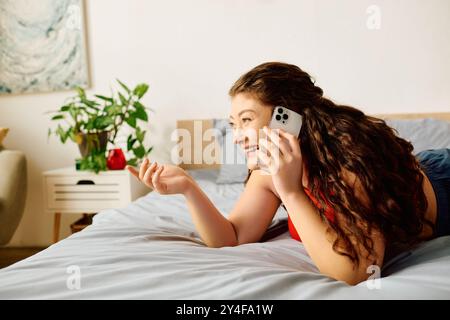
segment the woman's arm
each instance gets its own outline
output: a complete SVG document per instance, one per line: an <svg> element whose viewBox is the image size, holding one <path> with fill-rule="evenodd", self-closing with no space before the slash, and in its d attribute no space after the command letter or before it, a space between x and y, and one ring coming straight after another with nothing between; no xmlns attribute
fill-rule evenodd
<svg viewBox="0 0 450 320"><path fill-rule="evenodd" d="M270 177L258 175L257 170L253 171L243 193L230 214L228 219L221 214L195 181L182 168L171 165L159 165L155 163L150 163L146 158L138 171L131 166L127 169L139 180L152 189L161 194L182 194L185 198L195 226L201 237L207 246L212 247L234 246L239 244L259 241L270 224L281 201L267 188L267 183L272 181Z"/></svg>
<svg viewBox="0 0 450 320"><path fill-rule="evenodd" d="M155 162L151 163L148 159L144 159L138 171L132 167L128 166L127 169L138 179L148 187L161 194L182 194L186 199L188 207L195 225L201 237L207 246L213 247L232 246L237 245L237 238L233 226L214 206L192 177L184 170L178 166L168 165L159 165Z"/></svg>
<svg viewBox="0 0 450 320"><path fill-rule="evenodd" d="M186 200L195 225L202 238L208 246L213 247L233 246L248 243L252 243L260 241L271 222L280 204L280 199L267 187L271 180L270 176L261 175L260 170L254 170L251 175L246 185L244 190L227 219L219 212L200 188L192 179L191 186L185 194Z"/></svg>
<svg viewBox="0 0 450 320"><path fill-rule="evenodd" d="M369 274L367 268L374 263L371 259L366 258L367 254L366 250L360 245L356 244L356 247L360 261L359 266L355 267L349 258L334 251L332 246L336 236L335 232L329 228L319 215L316 208L309 200L307 196L304 192L300 191L292 194L281 195L282 200L290 214L291 219L298 232L307 251L321 273L337 280L343 281L351 285L355 285L362 281L367 280ZM381 269L384 250L384 242L378 231L373 231L370 236L374 243L374 249L378 258L377 265Z"/></svg>
<svg viewBox="0 0 450 320"><path fill-rule="evenodd" d="M195 226L201 237L208 247L213 247L236 246L238 243L237 236L232 223L225 218L217 209L206 195L194 180L190 180L189 186L184 194L190 212Z"/></svg>
<svg viewBox="0 0 450 320"><path fill-rule="evenodd" d="M290 215L292 222L296 228L306 249L321 273L353 285L367 279L367 268L373 263L374 257L368 257L368 253L361 244L357 243L352 236L348 235L357 252L360 263L356 268L352 261L347 257L333 250L333 243L337 239L337 235L318 214L317 209L309 200L300 182L303 172L303 168L300 146L297 138L281 130L277 131L265 129L270 139L259 141L260 149L258 156L260 160L270 171L274 187ZM372 230L368 236L373 242L373 248L377 258L375 263L381 268L385 246L383 238L378 230ZM355 196L363 201L367 199L361 184L356 177L348 172L343 172L344 178L349 185L353 185ZM343 224L342 215L335 213L335 219Z"/></svg>

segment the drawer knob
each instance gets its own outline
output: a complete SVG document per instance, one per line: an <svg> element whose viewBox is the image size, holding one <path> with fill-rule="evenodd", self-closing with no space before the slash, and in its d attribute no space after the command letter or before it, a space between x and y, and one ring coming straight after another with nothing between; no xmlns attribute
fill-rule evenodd
<svg viewBox="0 0 450 320"><path fill-rule="evenodd" d="M95 185L95 182L91 180L80 180L75 184L80 185Z"/></svg>

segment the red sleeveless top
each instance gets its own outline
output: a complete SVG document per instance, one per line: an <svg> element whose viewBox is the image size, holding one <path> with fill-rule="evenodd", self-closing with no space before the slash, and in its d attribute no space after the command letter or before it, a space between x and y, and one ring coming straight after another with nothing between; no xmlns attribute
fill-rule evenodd
<svg viewBox="0 0 450 320"><path fill-rule="evenodd" d="M301 239L295 227L290 218L289 213L288 216L288 227L292 238L296 240L301 241ZM325 215L329 221L334 222L335 213L333 209L328 205L328 201L326 201L321 193L323 199L327 205L327 207L325 211ZM320 205L318 201L311 193L307 188L303 188L308 197L311 199L315 206L319 208Z"/></svg>

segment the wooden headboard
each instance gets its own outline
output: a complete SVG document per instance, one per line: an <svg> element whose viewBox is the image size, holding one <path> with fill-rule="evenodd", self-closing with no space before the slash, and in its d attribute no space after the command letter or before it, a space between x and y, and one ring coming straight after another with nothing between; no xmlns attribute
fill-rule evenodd
<svg viewBox="0 0 450 320"><path fill-rule="evenodd" d="M180 166L185 169L192 169L207 168L216 169L220 168L220 154L215 154L215 163L205 163L202 159L203 150L212 143L218 144L213 135L207 135L207 139L196 139L193 137L204 137L203 133L209 129L213 129L213 119L193 119L191 120L178 120L176 125L178 129L184 129L188 131L192 137L190 147L190 149L181 151L179 155L183 155L183 152L190 152L191 159L197 159L197 164L191 164L181 163ZM391 114L373 114L373 116L383 119L418 119L429 118L450 121L450 112L446 112L442 113L413 113ZM182 138L183 137L179 137L179 143ZM220 150L217 147L216 150Z"/></svg>
<svg viewBox="0 0 450 320"><path fill-rule="evenodd" d="M187 131L191 137L191 141L188 144L191 148L183 148L180 152L180 156L184 157L184 152L189 152L191 161L197 163L181 163L180 166L185 169L201 169L205 168L216 169L220 168L220 153L216 154L216 160L214 164L205 163L202 158L203 150L213 142L216 146L216 150L219 150L218 144L214 136L207 137L204 140L204 133L208 130L214 129L214 119L194 119L192 120L178 120L176 126L178 130L183 129ZM178 142L181 143L183 138L179 136Z"/></svg>
<svg viewBox="0 0 450 320"><path fill-rule="evenodd" d="M450 122L450 112L445 112L441 113L411 113L389 114L377 114L373 115L373 116L384 119L418 119L429 118L448 121Z"/></svg>

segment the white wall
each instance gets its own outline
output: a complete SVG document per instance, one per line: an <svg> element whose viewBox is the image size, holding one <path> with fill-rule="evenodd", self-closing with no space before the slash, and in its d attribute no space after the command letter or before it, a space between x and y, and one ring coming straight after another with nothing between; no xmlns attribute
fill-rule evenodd
<svg viewBox="0 0 450 320"><path fill-rule="evenodd" d="M311 0L307 1L257 0L193 0L189 1L123 0L87 0L87 18L90 61L93 85L90 92L106 93L116 77L130 84L146 81L151 86L144 102L157 111L150 119L150 141L155 147L154 157L167 160L170 146L167 142L177 119L227 117L229 103L226 91L239 75L261 62L277 60L297 64L312 74L328 96L340 102L356 106L369 113L380 113L450 111L450 0ZM15 246L48 245L51 241L52 215L43 212L41 173L46 170L72 165L79 152L74 144L61 145L54 137L48 143L46 135L50 122L44 112L58 107L73 91L19 96L0 96L0 125L12 128L5 144L8 148L24 150L28 160L29 185L27 203L23 219L10 245ZM365 10L374 3L381 9L381 30L369 30L365 24L369 16ZM76 217L67 215L63 220L64 234L68 234L68 226Z"/></svg>

